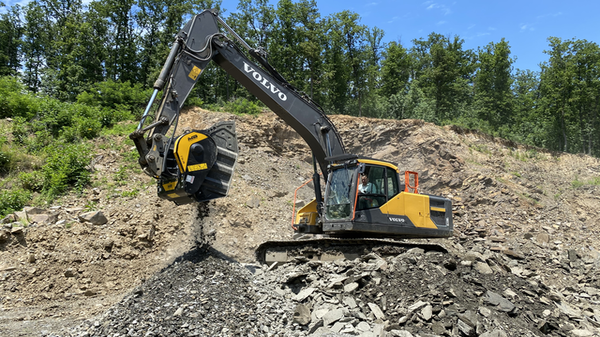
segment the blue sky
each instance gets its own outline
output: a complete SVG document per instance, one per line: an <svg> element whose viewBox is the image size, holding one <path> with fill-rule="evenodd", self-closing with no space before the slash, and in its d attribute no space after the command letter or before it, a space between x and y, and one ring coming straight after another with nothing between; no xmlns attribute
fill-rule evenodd
<svg viewBox="0 0 600 337"><path fill-rule="evenodd" d="M355 0L333 1L317 0L317 6L322 17L348 9L361 15L361 24L382 29L385 33L384 42L399 41L406 47L412 46L412 39L425 38L432 32L452 36L457 35L465 41L464 48L474 49L505 38L511 47L512 56L517 58L514 67L521 69L539 70L539 64L548 58L542 51L548 49L547 37L557 36L564 40L575 38L600 43L600 0L524 0L518 1L512 0L414 1ZM222 6L228 13L235 12L238 0L223 0Z"/></svg>
<svg viewBox="0 0 600 337"><path fill-rule="evenodd" d="M564 40L575 38L600 43L600 0L499 0L412 1L356 0L333 1L317 0L317 6L322 17L345 10L350 10L361 15L361 24L382 29L385 33L384 42L399 41L406 47L412 46L412 39L425 38L432 32L452 36L456 35L465 40L464 48L473 49L505 38L511 47L512 56L517 58L514 67L521 69L539 70L539 64L548 58L543 52L548 46L547 37L557 36ZM236 11L238 0L222 0L222 7L227 10L226 14ZM0 0L9 6L17 3L26 4L29 0ZM274 5L278 1L270 0Z"/></svg>

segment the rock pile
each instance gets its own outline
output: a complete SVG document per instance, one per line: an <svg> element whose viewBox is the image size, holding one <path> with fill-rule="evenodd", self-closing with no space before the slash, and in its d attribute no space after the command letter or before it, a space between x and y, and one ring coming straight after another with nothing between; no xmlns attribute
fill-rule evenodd
<svg viewBox="0 0 600 337"><path fill-rule="evenodd" d="M448 253L426 252L420 248L413 248L400 255L382 258L373 252L352 261L337 261L329 262L298 260L277 268L232 262L212 249L192 251L138 288L101 318L70 332L71 336L373 336L379 337L392 336L592 336L600 332L600 294L596 288L587 287L587 293L575 288L558 290L531 276L512 272L514 257L489 251L484 254L473 251Z"/></svg>

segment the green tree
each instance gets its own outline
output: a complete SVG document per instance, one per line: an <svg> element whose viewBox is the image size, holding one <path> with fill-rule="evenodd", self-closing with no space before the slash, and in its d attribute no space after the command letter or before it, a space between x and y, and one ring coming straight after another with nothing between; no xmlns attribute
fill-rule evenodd
<svg viewBox="0 0 600 337"><path fill-rule="evenodd" d="M303 56L300 52L301 50L298 46L304 38L302 30L300 29L301 23L298 10L295 4L290 0L280 0L275 13L276 17L274 24L272 37L275 42L270 45L269 54L269 59L271 63L282 75L285 79L297 87L303 81Z"/></svg>
<svg viewBox="0 0 600 337"><path fill-rule="evenodd" d="M17 5L8 9L6 13L0 14L0 76L9 75L15 75L20 68L19 55L19 51L21 47L21 38L23 31L22 24L19 19L21 11L20 7ZM2 2L0 8L5 6Z"/></svg>
<svg viewBox="0 0 600 337"><path fill-rule="evenodd" d="M270 4L268 0L240 0L237 7L237 12L231 14L226 22L251 46L264 48L264 50L269 50L271 40L276 16L275 8Z"/></svg>
<svg viewBox="0 0 600 337"><path fill-rule="evenodd" d="M598 124L598 114L600 99L600 49L597 44L586 40L577 40L573 42L573 48L575 52L573 60L575 76L574 79L574 103L577 114L577 123L579 127L576 133L580 136L575 140L582 153L592 154L598 143L600 134Z"/></svg>
<svg viewBox="0 0 600 337"><path fill-rule="evenodd" d="M538 108L539 100L540 73L529 70L523 70L517 69L515 73L512 88L514 94L513 115L514 124L513 125L513 133L512 137L519 142L542 147L546 146L545 121L543 116Z"/></svg>
<svg viewBox="0 0 600 337"><path fill-rule="evenodd" d="M358 108L357 115L362 117L362 103L363 97L367 88L367 58L366 51L364 46L367 32L367 27L359 24L360 16L356 13L348 11L343 11L335 15L338 24L336 29L339 29L339 37L345 48L345 59L350 69L350 79L348 93L353 100L357 102ZM349 114L356 114L352 111L348 111Z"/></svg>
<svg viewBox="0 0 600 337"><path fill-rule="evenodd" d="M463 49L464 41L457 36L452 38L431 32L427 40L420 39L412 41L414 45L411 52L415 60L415 72L414 77L419 79L419 84L424 93L435 101L436 122L446 121L458 117L460 113L460 107L471 102L471 84L474 68L474 55L472 51Z"/></svg>
<svg viewBox="0 0 600 337"><path fill-rule="evenodd" d="M106 77L116 81L131 81L136 82L138 79L139 66L137 56L137 43L136 39L137 33L134 24L134 10L135 0L107 0L94 3L94 8L98 11L99 15L108 22L107 29L106 47L107 56L105 68L106 68Z"/></svg>
<svg viewBox="0 0 600 337"><path fill-rule="evenodd" d="M513 107L513 95L511 87L513 81L512 74L512 65L514 61L510 56L510 47L504 37L500 42L496 43L491 42L486 46L478 50L478 68L474 80L475 104L479 112L480 118L488 121L494 129L504 128L504 135L508 134L508 129L513 123L512 117Z"/></svg>
<svg viewBox="0 0 600 337"><path fill-rule="evenodd" d="M543 109L547 119L551 122L551 129L549 133L550 139L549 147L552 149L564 151L569 151L569 131L573 115L573 107L571 103L573 98L574 86L573 80L574 74L573 52L571 40L563 42L560 38L554 37L548 39L550 46L550 50L543 51L549 55L549 61L541 64L540 89L542 109Z"/></svg>
<svg viewBox="0 0 600 337"><path fill-rule="evenodd" d="M325 33L320 18L316 2L313 0L300 0L297 4L298 15L301 23L298 28L301 32L301 40L298 46L301 51L303 62L302 66L303 70L303 77L302 82L305 86L298 86L309 93L310 97L319 102L324 102L323 92L326 91L321 76L323 64L323 59L322 52L324 48Z"/></svg>
<svg viewBox="0 0 600 337"><path fill-rule="evenodd" d="M30 1L25 9L25 18L22 56L24 60L24 64L23 81L32 92L39 92L42 88L42 77L47 61L51 44L52 28L52 24L48 17L44 7L42 7L39 1Z"/></svg>
<svg viewBox="0 0 600 337"><path fill-rule="evenodd" d="M81 0L68 1L64 0L40 0L40 5L48 22L47 33L49 40L44 51L46 64L43 69L42 80L43 91L50 95L59 99L73 101L79 93L83 92L91 82L86 79L86 73L83 60L94 51L88 52L81 42L89 37L82 26L84 19L84 13Z"/></svg>
<svg viewBox="0 0 600 337"><path fill-rule="evenodd" d="M381 92L383 96L388 97L400 93L407 93L409 89L409 82L412 65L412 61L407 49L402 46L399 42L390 42L383 53L383 57L381 71Z"/></svg>

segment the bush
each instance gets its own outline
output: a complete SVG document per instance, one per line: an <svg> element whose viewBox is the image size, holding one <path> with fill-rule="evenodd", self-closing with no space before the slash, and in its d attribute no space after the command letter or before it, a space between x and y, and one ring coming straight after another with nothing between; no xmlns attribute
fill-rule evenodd
<svg viewBox="0 0 600 337"><path fill-rule="evenodd" d="M77 102L89 106L99 106L111 110L115 110L115 116L133 113L137 119L140 117L146 104L152 93L153 89L143 89L142 85L138 83L132 85L129 81L123 82L117 82L109 80L107 81L94 84L91 89L78 95ZM111 121L114 123L125 120L118 118Z"/></svg>
<svg viewBox="0 0 600 337"><path fill-rule="evenodd" d="M227 102L224 106L224 110L238 115L243 114L258 115L263 109L256 103L247 99L243 98L239 98L234 101Z"/></svg>
<svg viewBox="0 0 600 337"><path fill-rule="evenodd" d="M119 109L117 110L104 107L101 110L99 116L99 120L102 126L109 128L122 121L134 119L131 113L125 109Z"/></svg>
<svg viewBox="0 0 600 337"><path fill-rule="evenodd" d="M39 171L34 171L32 172L23 172L19 173L18 178L22 185L24 189L29 191L38 192L43 189L43 174Z"/></svg>
<svg viewBox="0 0 600 337"><path fill-rule="evenodd" d="M32 132L30 127L26 121L24 117L18 117L14 119L12 126L12 132L13 138L15 142L22 145L26 144L27 140L29 136Z"/></svg>
<svg viewBox="0 0 600 337"><path fill-rule="evenodd" d="M27 191L20 189L14 189L12 190L4 190L0 191L0 217L4 217L8 214L21 210L31 199L31 193Z"/></svg>
<svg viewBox="0 0 600 337"><path fill-rule="evenodd" d="M0 150L0 173L5 173L9 171L10 164L11 160L10 154L9 153L4 151L5 150Z"/></svg>
<svg viewBox="0 0 600 337"><path fill-rule="evenodd" d="M78 189L82 189L85 185L89 183L91 174L87 168L90 161L90 157L89 150L85 144L61 144L48 147L46 151L48 155L46 163L42 166L43 184L42 192L50 197L58 196L66 191L71 187Z"/></svg>
<svg viewBox="0 0 600 337"><path fill-rule="evenodd" d="M18 81L16 77L6 76L0 78L0 118L7 118L22 117L29 119L33 117L38 109L37 104L37 99L26 91L25 87Z"/></svg>
<svg viewBox="0 0 600 337"><path fill-rule="evenodd" d="M203 106L204 103L202 99L198 97L192 97L188 96L188 97L184 103L184 107L191 106L195 106L199 107Z"/></svg>

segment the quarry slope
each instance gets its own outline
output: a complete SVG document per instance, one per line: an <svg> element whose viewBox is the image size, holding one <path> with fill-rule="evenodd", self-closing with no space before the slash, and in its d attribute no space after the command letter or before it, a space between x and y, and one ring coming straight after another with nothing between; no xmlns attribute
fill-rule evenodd
<svg viewBox="0 0 600 337"><path fill-rule="evenodd" d="M372 335L376 336L441 335L538 335L591 336L600 332L599 230L600 222L600 160L586 156L555 153L527 147L455 127L440 127L417 120L392 120L331 116L349 152L398 163L401 170L419 171L420 192L445 196L453 200L455 236L440 241L449 251L448 255L414 250L393 257L367 256L361 260L332 263L297 262L273 269L255 264L253 250L265 240L290 240L294 189L312 176L312 154L299 136L271 112L252 117L210 112L194 108L181 115L180 128L203 129L221 120L236 120L240 155L229 196L203 205L175 206L156 197L152 180L133 168L136 159L124 136L102 139L93 158L94 183L80 195L70 195L42 208L19 213L21 220L7 219L0 235L0 334L19 336L57 335L62 336L173 335L223 336L244 335ZM90 211L99 211L107 218L104 224L93 224L78 217ZM301 189L298 199L307 200L313 191Z"/></svg>

